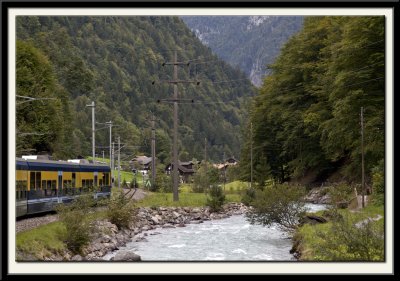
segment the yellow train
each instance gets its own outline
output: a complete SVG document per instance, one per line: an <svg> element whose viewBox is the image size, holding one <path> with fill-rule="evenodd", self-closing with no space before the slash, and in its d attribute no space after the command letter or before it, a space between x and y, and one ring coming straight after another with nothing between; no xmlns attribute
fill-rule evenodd
<svg viewBox="0 0 400 281"><path fill-rule="evenodd" d="M70 202L77 196L86 192L93 191L95 199L102 197L109 197L111 190L111 172L110 167L104 164L80 163L73 163L65 161L39 160L27 160L20 158L16 158L16 216L19 217L24 215L50 211L54 209L57 204Z"/></svg>

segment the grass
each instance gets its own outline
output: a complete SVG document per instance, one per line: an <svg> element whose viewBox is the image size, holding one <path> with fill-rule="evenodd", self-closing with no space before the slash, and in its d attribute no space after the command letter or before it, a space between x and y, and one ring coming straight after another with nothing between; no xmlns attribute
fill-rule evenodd
<svg viewBox="0 0 400 281"><path fill-rule="evenodd" d="M46 225L41 226L37 228L17 234L16 239L16 246L17 250L26 254L32 255L39 259L49 256L53 253L61 253L66 250L66 246L62 240L66 230L64 226L61 222L54 222ZM17 260L19 259L17 254Z"/></svg>
<svg viewBox="0 0 400 281"><path fill-rule="evenodd" d="M201 207L206 206L206 195L203 193L195 193L179 192L179 201L173 201L173 193L152 193L137 203L137 206L142 207L161 207L159 206L168 207ZM241 197L237 194L226 194L226 202L240 202Z"/></svg>
<svg viewBox="0 0 400 281"><path fill-rule="evenodd" d="M234 182L227 183L225 186L225 192L233 193L238 192L240 193L241 192L247 189L249 184L247 183L249 182L236 181L232 181Z"/></svg>

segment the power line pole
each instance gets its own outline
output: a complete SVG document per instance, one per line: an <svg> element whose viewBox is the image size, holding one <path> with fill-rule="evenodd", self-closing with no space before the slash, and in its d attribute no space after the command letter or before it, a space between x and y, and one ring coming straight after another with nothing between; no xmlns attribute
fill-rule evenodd
<svg viewBox="0 0 400 281"><path fill-rule="evenodd" d="M113 127L112 121L108 121L110 122L106 122L105 124L108 124L110 129L109 142L110 140L110 156L109 154L110 158L110 168L112 168L112 125Z"/></svg>
<svg viewBox="0 0 400 281"><path fill-rule="evenodd" d="M250 149L251 165L251 175L250 188L252 188L253 178L253 132L252 123L251 121L250 128Z"/></svg>
<svg viewBox="0 0 400 281"><path fill-rule="evenodd" d="M155 117L153 113L152 120L152 135L151 142L152 160L152 183L153 191L155 186L156 175L155 150Z"/></svg>
<svg viewBox="0 0 400 281"><path fill-rule="evenodd" d="M366 207L365 206L365 184L364 165L364 123L364 118L363 114L364 110L362 106L361 108L361 148L361 158L362 164L361 162L362 168L362 208Z"/></svg>
<svg viewBox="0 0 400 281"><path fill-rule="evenodd" d="M173 200L175 201L179 201L178 186L178 164L177 143L177 138L178 116L178 105L177 101L178 97L178 92L177 83L175 83L174 86L174 96L173 94L174 102L174 126L173 147L173 157L174 161L173 170ZM178 79L177 58L177 52L175 49L174 56L174 72L173 79L176 80Z"/></svg>
<svg viewBox="0 0 400 281"><path fill-rule="evenodd" d="M113 174L114 176L114 142L112 142L112 155L111 160L112 158L111 163L111 172L112 178L114 178Z"/></svg>
<svg viewBox="0 0 400 281"><path fill-rule="evenodd" d="M103 157L103 163L105 160L104 153L104 149L102 152L102 157L103 155L102 159Z"/></svg>
<svg viewBox="0 0 400 281"><path fill-rule="evenodd" d="M120 145L120 136L118 136L118 187L121 188L121 181L120 166L120 148L121 150Z"/></svg>
<svg viewBox="0 0 400 281"><path fill-rule="evenodd" d="M226 175L226 170L227 166L224 164L226 164L225 161L226 163L225 158L225 150L223 153L223 158L224 172L224 176L223 189L225 192Z"/></svg>
<svg viewBox="0 0 400 281"><path fill-rule="evenodd" d="M173 201L179 201L178 186L179 185L178 178L178 156L177 147L178 113L178 84L185 83L196 83L198 86L201 82L189 80L178 80L178 66L183 65L188 66L190 63L190 61L184 62L177 62L177 51L175 48L174 53L174 57L173 62L166 62L162 64L163 66L168 65L174 65L173 74L173 80L166 82L174 85L173 103L174 105L173 120L173 127L174 125L173 132ZM153 80L153 85L155 82Z"/></svg>
<svg viewBox="0 0 400 281"><path fill-rule="evenodd" d="M92 109L92 151L93 163L95 160L95 103L93 100L92 103L88 105L85 106L87 107L91 107Z"/></svg>

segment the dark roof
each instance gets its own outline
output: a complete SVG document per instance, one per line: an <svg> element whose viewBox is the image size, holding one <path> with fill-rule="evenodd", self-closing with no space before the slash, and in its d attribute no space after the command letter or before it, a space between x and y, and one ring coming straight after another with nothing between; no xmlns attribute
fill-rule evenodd
<svg viewBox="0 0 400 281"><path fill-rule="evenodd" d="M91 172L89 171L105 172L109 172L111 168L107 165L97 164L83 164L73 163L65 161L39 160L29 160L17 159L16 166L17 170L21 169L24 170L51 171L84 171Z"/></svg>

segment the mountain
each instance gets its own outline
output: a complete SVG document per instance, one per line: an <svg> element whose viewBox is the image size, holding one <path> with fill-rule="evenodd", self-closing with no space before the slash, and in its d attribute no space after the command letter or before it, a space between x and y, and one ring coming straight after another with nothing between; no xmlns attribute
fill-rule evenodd
<svg viewBox="0 0 400 281"><path fill-rule="evenodd" d="M254 85L261 86L263 77L270 73L266 66L273 63L283 45L291 36L299 31L302 27L303 21L303 17L265 16L183 16L182 19L205 45L211 48L213 52L233 66L239 68L246 73Z"/></svg>
<svg viewBox="0 0 400 281"><path fill-rule="evenodd" d="M109 130L104 123L111 120L115 126L112 130L114 142L117 136L121 137L123 158L128 158L137 153L150 154L151 118L154 112L156 119L157 158L166 163L170 160L172 148L173 107L171 103L157 101L173 98L173 85L165 82L173 78L173 67L162 63L173 61L174 50L178 49L178 61L191 63L178 66L178 80L200 81L200 84L179 84L179 98L185 99L179 106L179 150L181 161L204 158L204 138L207 142L207 158L219 162L224 154L238 157L240 152L240 130L246 114L247 102L255 93L255 89L243 73L221 60L197 39L179 17L142 17L32 16L17 18L17 95L53 99L30 102L17 102L17 155L49 151L59 159L91 154L91 130L92 114L88 104L95 101L96 131L96 154L109 156Z"/></svg>

